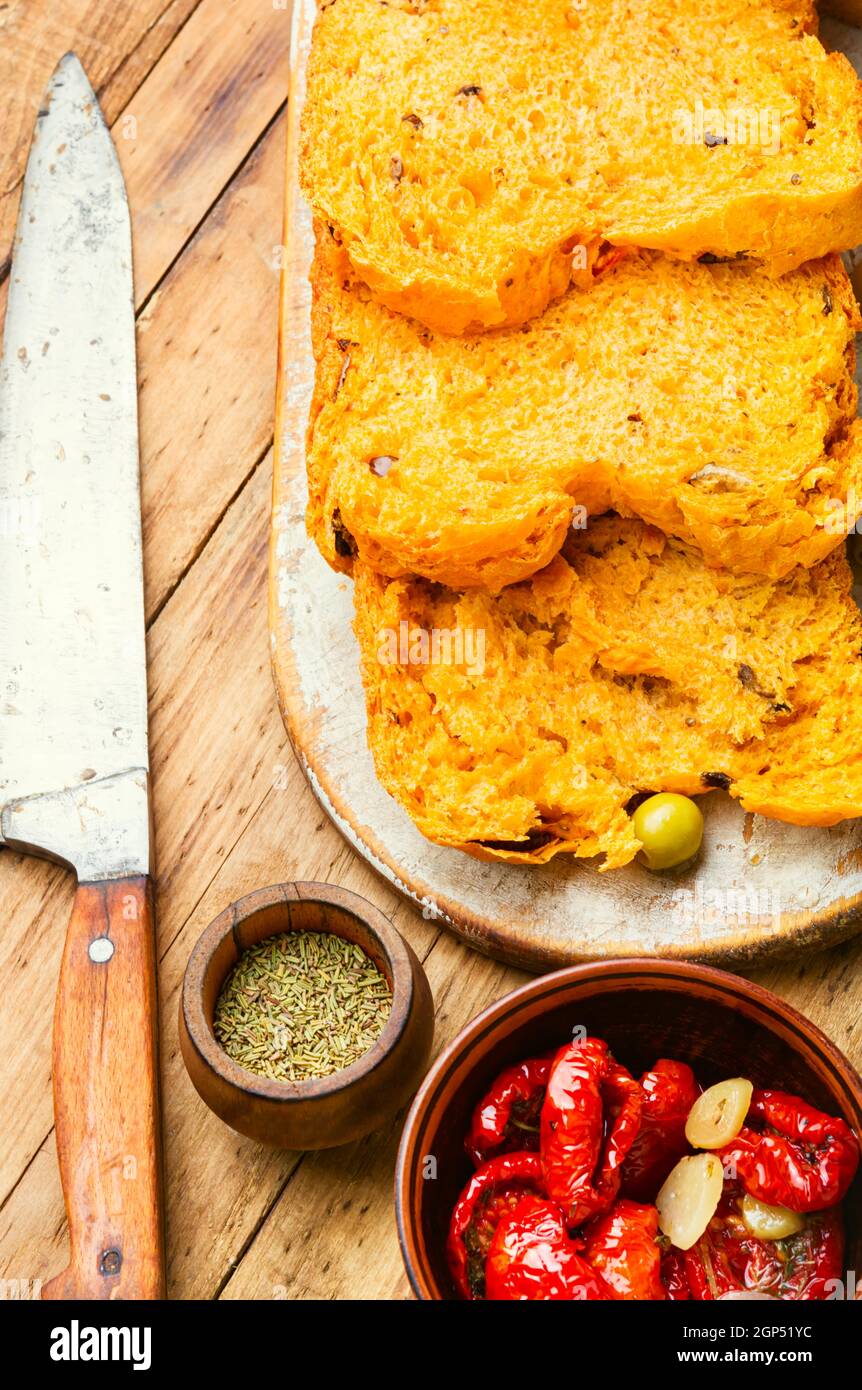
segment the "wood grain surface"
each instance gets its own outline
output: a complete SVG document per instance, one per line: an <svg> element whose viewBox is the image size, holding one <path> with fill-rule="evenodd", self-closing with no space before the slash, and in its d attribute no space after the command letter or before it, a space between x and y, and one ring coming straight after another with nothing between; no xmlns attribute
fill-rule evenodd
<svg viewBox="0 0 862 1390"><path fill-rule="evenodd" d="M395 1236L391 1183L400 1122L343 1150L301 1155L266 1150L223 1127L194 1092L179 1055L176 1021L179 989L190 951L203 929L229 902L267 883L318 878L366 895L392 920L424 962L436 1001L436 1051L471 1017L525 977L480 956L408 906L349 849L321 812L292 756L277 708L269 667L266 591L283 146L290 12L266 0L72 3L60 9L40 0L0 9L0 85L14 115L3 133L0 220L8 246L30 127L44 79L64 49L76 44L106 103L130 183L136 239L150 697L156 828L157 902L169 1296L180 1299L400 1299L409 1296ZM51 1019L64 935L75 891L71 877L49 863L0 852L0 1095L0 1293L25 1297L68 1263L68 1245L53 1130L50 1075ZM756 977L808 1014L859 1065L862 1061L862 947L849 945L759 971ZM139 119L134 155L124 154L118 122L150 89L146 121ZM265 57L267 76L257 77L252 50ZM143 228L155 229L153 245L142 244ZM191 68L197 96L185 85Z"/></svg>

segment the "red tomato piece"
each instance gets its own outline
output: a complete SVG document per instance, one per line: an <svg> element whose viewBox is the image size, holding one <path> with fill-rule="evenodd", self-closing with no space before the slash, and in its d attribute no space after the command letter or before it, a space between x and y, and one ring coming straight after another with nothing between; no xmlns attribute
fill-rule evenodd
<svg viewBox="0 0 862 1390"><path fill-rule="evenodd" d="M619 1191L622 1164L630 1149L639 1127L643 1092L628 1072L615 1061L604 1041L588 1037L582 1042L569 1044L560 1050L553 1061L541 1115L541 1151L546 1193L563 1208L568 1227L574 1227L611 1207Z"/></svg>
<svg viewBox="0 0 862 1390"><path fill-rule="evenodd" d="M623 1300L650 1301L663 1300L666 1295L661 1279L661 1256L658 1227L658 1213L655 1207L620 1198L608 1212L594 1219L584 1229L584 1257Z"/></svg>
<svg viewBox="0 0 862 1390"><path fill-rule="evenodd" d="M533 1301L607 1301L615 1295L602 1278L580 1255L577 1244L568 1235L562 1210L555 1204L535 1196L526 1196L498 1225L491 1244L486 1265L486 1295L489 1300Z"/></svg>
<svg viewBox="0 0 862 1390"><path fill-rule="evenodd" d="M502 1072L476 1107L465 1145L468 1155L477 1166L493 1154L515 1150L530 1151L539 1149L539 1120L551 1065L551 1057L527 1060Z"/></svg>
<svg viewBox="0 0 862 1390"><path fill-rule="evenodd" d="M685 1135L685 1126L688 1115L700 1093L693 1071L686 1063L668 1059L660 1059L651 1070L644 1073L640 1080L643 1099L640 1128L623 1166L620 1192L636 1201L650 1203L654 1201L664 1181L675 1165L689 1150Z"/></svg>
<svg viewBox="0 0 862 1390"><path fill-rule="evenodd" d="M842 1119L828 1116L794 1095L774 1090L754 1090L745 1126L739 1134L719 1155L726 1170L733 1170L747 1192L769 1205L782 1205L801 1214L834 1207L843 1199L857 1171L859 1160L859 1144L852 1130Z"/></svg>
<svg viewBox="0 0 862 1390"><path fill-rule="evenodd" d="M528 1192L542 1192L542 1167L539 1155L531 1153L516 1153L496 1156L477 1169L464 1188L454 1209L450 1223L447 1244L447 1259L454 1284L460 1296L468 1301L485 1297L485 1261L494 1234L501 1219L513 1210Z"/></svg>

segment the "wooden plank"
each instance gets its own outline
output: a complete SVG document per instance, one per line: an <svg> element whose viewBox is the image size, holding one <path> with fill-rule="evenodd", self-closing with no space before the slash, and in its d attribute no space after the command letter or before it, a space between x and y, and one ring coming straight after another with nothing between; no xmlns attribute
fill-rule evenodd
<svg viewBox="0 0 862 1390"><path fill-rule="evenodd" d="M752 976L765 986L788 1000L825 1032L848 1057L857 1069L862 1070L862 947L848 943L829 952L819 953L800 953L794 961L779 963Z"/></svg>
<svg viewBox="0 0 862 1390"><path fill-rule="evenodd" d="M167 6L143 35L140 41L122 61L114 73L98 90L100 104L108 124L113 125L130 100L180 32L202 0L171 0Z"/></svg>
<svg viewBox="0 0 862 1390"><path fill-rule="evenodd" d="M112 126L132 211L136 293L139 304L149 294L286 100L290 13L266 0L202 0L177 38Z"/></svg>
<svg viewBox="0 0 862 1390"><path fill-rule="evenodd" d="M284 125L278 121L224 196L138 320L139 382L145 568L148 616L153 614L201 546L218 519L272 439L277 305L276 245L280 238L280 189Z"/></svg>
<svg viewBox="0 0 862 1390"><path fill-rule="evenodd" d="M39 1298L41 1284L63 1267L68 1257L68 1245L53 1130L35 1155L22 1180L0 1209L0 1279L14 1288L18 1297Z"/></svg>
<svg viewBox="0 0 862 1390"><path fill-rule="evenodd" d="M0 977L4 981L0 1002L0 1091L4 1095L4 1112L15 1120L0 1126L0 1204L6 1199L22 1172L42 1144L53 1123L51 1084L51 1021L65 930L71 913L74 885L72 876L47 863L4 852L0 854L0 893L4 926L0 939Z"/></svg>
<svg viewBox="0 0 862 1390"><path fill-rule="evenodd" d="M155 59L194 8L198 0L138 0L131 6L119 0L69 0L61 6L17 0L0 8L0 87L4 102L3 140L0 149L0 268L7 261L12 239L23 172L39 101L55 65L67 50L75 49L97 90L106 86L110 97L107 107L109 121L124 106L140 80L142 64ZM137 63L131 60L139 48L140 56Z"/></svg>

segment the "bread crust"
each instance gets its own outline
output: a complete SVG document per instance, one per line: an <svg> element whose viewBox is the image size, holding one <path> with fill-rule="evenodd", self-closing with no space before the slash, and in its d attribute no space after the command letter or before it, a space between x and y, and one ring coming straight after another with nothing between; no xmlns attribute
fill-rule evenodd
<svg viewBox="0 0 862 1390"><path fill-rule="evenodd" d="M566 290L584 255L602 239L617 245L653 248L680 259L746 254L782 274L808 260L862 242L862 88L845 56L823 50L811 0L638 0L636 24L631 0L535 0L528 6L490 0L339 0L321 7L314 33L304 114L301 171L305 190L319 218L336 229L355 272L383 304L442 332L457 334L526 322Z"/></svg>

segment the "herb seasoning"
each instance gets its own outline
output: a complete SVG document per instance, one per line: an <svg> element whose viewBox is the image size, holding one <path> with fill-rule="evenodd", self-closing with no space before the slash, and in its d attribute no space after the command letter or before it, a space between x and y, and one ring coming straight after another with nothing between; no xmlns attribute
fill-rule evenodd
<svg viewBox="0 0 862 1390"><path fill-rule="evenodd" d="M380 1035L391 1012L392 992L386 977L359 946L335 934L304 931L275 935L246 950L228 975L217 1002L214 1021L215 1038L234 1061L250 1071L274 1080L300 1081L327 1076L352 1064L367 1052Z"/></svg>

